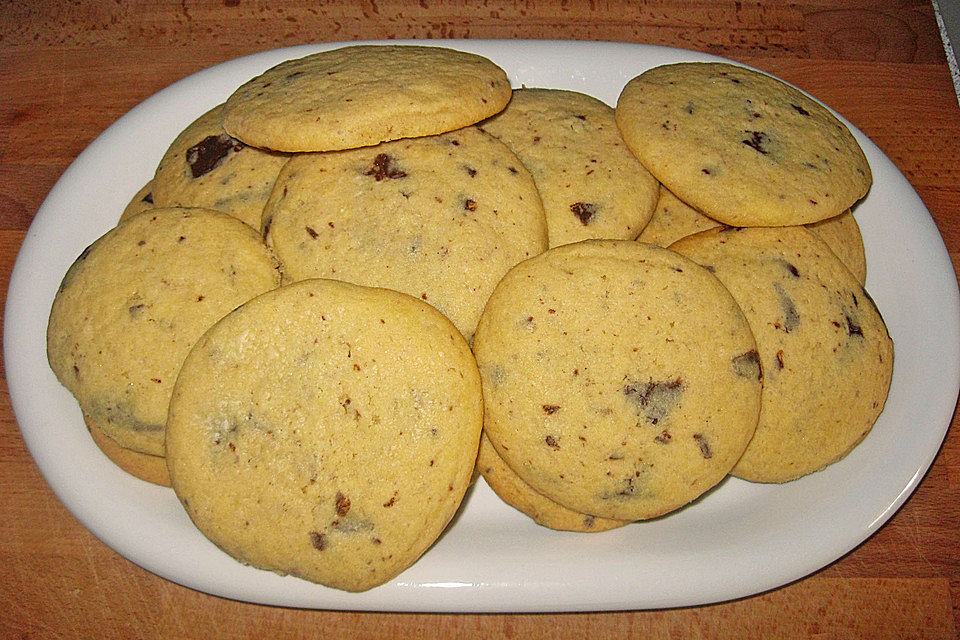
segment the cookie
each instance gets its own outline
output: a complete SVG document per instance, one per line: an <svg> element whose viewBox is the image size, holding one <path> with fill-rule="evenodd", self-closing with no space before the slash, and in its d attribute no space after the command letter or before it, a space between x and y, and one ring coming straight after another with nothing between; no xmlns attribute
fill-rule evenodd
<svg viewBox="0 0 960 640"><path fill-rule="evenodd" d="M600 532L625 526L629 521L612 520L588 515L570 510L538 493L525 484L507 465L484 434L481 438L478 466L481 474L486 482L497 495L508 504L522 512L539 524L552 529L581 532Z"/></svg>
<svg viewBox="0 0 960 640"><path fill-rule="evenodd" d="M285 166L264 212L264 235L283 263L284 277L290 281L321 277L398 290L426 301L448 316L469 340L472 336L485 302L502 276L515 264L547 249L546 223L536 186L521 162L505 145L473 126L447 134L403 140L348 151L298 155Z"/></svg>
<svg viewBox="0 0 960 640"><path fill-rule="evenodd" d="M277 263L255 230L225 214L208 210L159 208L136 215L113 229L85 249L66 273L53 303L47 329L47 351L50 364L59 381L76 397L88 426L99 429L125 449L158 456L164 454L164 429L170 395L179 367L193 343L215 321L251 297L278 286L280 277Z"/></svg>
<svg viewBox="0 0 960 640"><path fill-rule="evenodd" d="M475 123L502 110L510 99L511 89L505 71L482 56L440 47L392 45L362 45L341 48L283 62L243 85L227 99L223 114L223 124L228 134L253 146L289 152L325 151L354 148L402 138L444 133Z"/></svg>
<svg viewBox="0 0 960 640"><path fill-rule="evenodd" d="M667 247L674 242L685 236L719 226L720 222L708 217L679 199L666 187L661 186L655 210L650 220L638 236L636 241L653 244L663 247Z"/></svg>
<svg viewBox="0 0 960 640"><path fill-rule="evenodd" d="M150 180L138 191L124 209L119 220L121 222L137 214L150 209L156 208L153 198L152 188L154 183Z"/></svg>
<svg viewBox="0 0 960 640"><path fill-rule="evenodd" d="M516 89L506 110L481 124L483 129L498 138L514 151L532 175L540 192L546 214L551 247L592 238L634 239L650 219L656 203L659 184L625 146L616 125L613 109L599 100L581 93L561 90Z"/></svg>
<svg viewBox="0 0 960 640"><path fill-rule="evenodd" d="M798 90L763 73L726 63L681 63L656 67L631 80L623 89L616 108L616 120L627 145L654 176L682 200L719 222L735 226L773 226L806 224L839 215L865 195L872 181L870 167L853 134L828 109Z"/></svg>
<svg viewBox="0 0 960 640"><path fill-rule="evenodd" d="M706 216L682 201L666 188L661 188L660 196L653 216L636 241L652 243L666 248L681 238L709 229L718 227L722 224ZM846 211L838 216L804 226L816 233L854 274L862 285L866 282L866 263L864 246L858 224L850 211Z"/></svg>
<svg viewBox="0 0 960 640"><path fill-rule="evenodd" d="M816 234L819 238L824 241L843 263L854 275L860 284L865 284L867 269L865 250L859 226L851 212L847 211L838 216L805 226Z"/></svg>
<svg viewBox="0 0 960 640"><path fill-rule="evenodd" d="M713 229L679 240L670 247L712 270L738 301L755 334L764 375L761 411L756 434L732 474L756 482L785 482L819 470L843 457L867 435L883 408L890 385L893 366L893 344L876 305L857 280L822 240L804 227Z"/></svg>
<svg viewBox="0 0 960 640"><path fill-rule="evenodd" d="M222 105L218 105L198 118L178 135L159 162L153 181L153 199L157 207L198 207L212 209L227 213L259 230L263 210L279 171L290 155L251 147L230 136L224 131L221 121Z"/></svg>
<svg viewBox="0 0 960 640"><path fill-rule="evenodd" d="M88 425L88 429L95 443L104 455L120 468L137 478L159 485L169 487L170 483L165 457L137 452L120 446L108 436L99 427Z"/></svg>
<svg viewBox="0 0 960 640"><path fill-rule="evenodd" d="M486 412L484 428L498 453L526 484L546 497L574 511L616 520L634 520L659 516L689 503L724 478L740 457L754 431L759 411L761 375L754 339L739 307L720 282L703 267L669 250L631 241L593 240L557 247L516 266L503 278L487 304L475 337L474 349L482 377Z"/></svg>
<svg viewBox="0 0 960 640"><path fill-rule="evenodd" d="M469 347L454 326L432 307L405 294L329 280L308 280L286 286L252 300L220 321L202 337L183 364L171 401L166 455L174 489L196 526L220 548L244 563L351 591L365 590L392 579L418 558L440 534L459 506L476 463L482 420L480 379Z"/></svg>

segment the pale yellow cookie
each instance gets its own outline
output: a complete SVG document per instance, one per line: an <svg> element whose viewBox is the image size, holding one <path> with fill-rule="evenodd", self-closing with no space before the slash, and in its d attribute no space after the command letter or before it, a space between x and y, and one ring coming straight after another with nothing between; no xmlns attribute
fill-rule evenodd
<svg viewBox="0 0 960 640"><path fill-rule="evenodd" d="M426 301L448 316L467 338L471 339L484 304L499 280L515 264L547 249L547 229L539 196L533 180L520 161L504 144L473 126L449 134L396 141L349 151L298 155L284 167L264 214L264 236L283 264L285 278L290 281L318 277L338 279L364 285L391 288Z"/></svg>
<svg viewBox="0 0 960 640"><path fill-rule="evenodd" d="M616 109L617 123L628 146L657 179L684 201L715 220L734 226L773 226L806 224L839 215L865 195L873 179L864 153L848 128L826 108L800 91L768 75L727 63L681 63L654 67L629 82L622 91Z"/></svg>
<svg viewBox="0 0 960 640"><path fill-rule="evenodd" d="M153 180L153 199L156 206L203 207L227 213L259 230L263 210L279 171L290 155L260 149L246 145L225 132L221 123L222 105L218 105L200 117L179 134L160 161Z"/></svg>
<svg viewBox="0 0 960 640"><path fill-rule="evenodd" d="M662 187L654 215L637 240L667 247L681 238L709 229L718 227L722 224L706 216L682 201L666 188ZM865 251L859 227L851 212L847 211L838 216L804 226L816 233L854 274L861 284L865 283L866 273Z"/></svg>
<svg viewBox="0 0 960 640"><path fill-rule="evenodd" d="M496 494L508 504L522 512L540 525L559 530L583 532L600 532L624 526L630 521L611 520L572 511L536 492L520 479L503 460L490 442L488 437L484 434L481 439L478 468L485 481Z"/></svg>
<svg viewBox="0 0 960 640"><path fill-rule="evenodd" d="M524 88L515 90L511 101L505 110L482 124L483 129L498 138L513 150L531 173L540 192L546 214L551 247L592 238L633 239L648 222L656 204L659 184L631 153L620 136L611 107L592 97L572 91Z"/></svg>
<svg viewBox="0 0 960 640"><path fill-rule="evenodd" d="M120 446L91 421L87 420L87 426L94 442L108 459L126 472L142 480L167 487L171 486L165 457L142 453Z"/></svg>
<svg viewBox="0 0 960 640"><path fill-rule="evenodd" d="M656 517L685 505L722 480L739 459L756 426L760 403L761 373L754 339L739 307L718 280L705 269L670 250L631 241L596 240L560 246L516 266L502 279L486 307L475 337L474 348L484 386L485 430L502 459L533 489L569 509L610 519L631 520Z"/></svg>
<svg viewBox="0 0 960 640"><path fill-rule="evenodd" d="M227 215L211 210L158 208L138 214L114 228L84 250L66 274L53 303L47 330L47 359L58 379L77 399L85 419L93 427L99 428L123 448L158 456L164 454L164 429L170 395L179 367L194 341L214 322L251 297L278 286L280 277L276 261L256 231Z"/></svg>
<svg viewBox="0 0 960 640"><path fill-rule="evenodd" d="M412 564L437 538L459 507L475 466L482 423L482 397L477 367L468 346L455 327L432 307L405 294L329 280L307 280L259 296L223 319L202 337L183 364L170 405L166 456L174 489L194 523L213 542L243 563L350 591L365 590L388 581Z"/></svg>
<svg viewBox="0 0 960 640"><path fill-rule="evenodd" d="M764 375L760 417L755 436L732 472L736 476L757 482L785 482L819 470L845 456L868 434L883 408L891 382L893 366L893 345L876 305L850 271L816 234L802 227L736 228L725 227L686 237L670 246L711 270L721 280L741 306L755 334Z"/></svg>
<svg viewBox="0 0 960 640"><path fill-rule="evenodd" d="M152 180L146 183L133 197L127 205L121 215L119 221L122 222L136 214L156 207L153 198L152 188L153 184Z"/></svg>
<svg viewBox="0 0 960 640"><path fill-rule="evenodd" d="M661 186L655 210L649 222L637 238L637 241L655 244L662 247L667 247L677 240L688 235L719 226L719 222L704 215L678 198L666 187Z"/></svg>
<svg viewBox="0 0 960 640"><path fill-rule="evenodd" d="M473 124L502 110L510 98L511 89L505 71L482 56L440 47L391 45L362 45L340 48L284 62L243 85L227 100L223 115L224 127L229 134L253 146L292 152L323 151L354 148L402 138L438 134Z"/></svg>

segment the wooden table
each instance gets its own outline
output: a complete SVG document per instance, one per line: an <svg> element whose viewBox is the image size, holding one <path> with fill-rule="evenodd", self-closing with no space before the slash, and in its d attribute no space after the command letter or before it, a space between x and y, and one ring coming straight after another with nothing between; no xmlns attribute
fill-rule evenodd
<svg viewBox="0 0 960 640"><path fill-rule="evenodd" d="M647 3L572 0L556 4L502 0L328 2L229 0L214 2L41 2L0 3L0 291L5 291L19 245L42 200L69 163L109 124L149 95L192 72L244 54L305 42L383 38L552 38L641 42L683 47L718 54L762 68L802 87L837 109L876 142L912 182L938 224L956 268L960 255L960 112L930 0L803 0L795 3L657 0ZM956 420L937 459L915 494L881 530L846 556L804 580L761 595L722 604L677 610L555 615L432 615L289 610L230 601L192 591L150 574L107 548L75 521L45 484L21 440L4 382L0 402L0 638L236 638L254 636L416 637L677 637L795 638L830 637L957 637L960 630L960 440Z"/></svg>

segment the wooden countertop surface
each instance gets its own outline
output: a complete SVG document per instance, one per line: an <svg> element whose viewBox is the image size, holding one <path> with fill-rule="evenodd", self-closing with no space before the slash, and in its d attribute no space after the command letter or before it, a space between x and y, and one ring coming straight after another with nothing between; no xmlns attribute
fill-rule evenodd
<svg viewBox="0 0 960 640"><path fill-rule="evenodd" d="M960 255L960 111L930 0L816 0L747 2L659 0L640 3L573 0L557 3L502 0L319 2L300 0L282 3L242 0L162 2L41 2L0 3L0 290L4 295L18 249L40 203L68 165L104 128L148 96L192 72L246 54L292 44L378 38L514 38L607 40L667 45L709 52L754 65L794 83L831 105L869 136L897 164L927 205L943 236L956 269ZM810 577L770 592L724 604L671 610L573 614L503 615L403 614L295 610L230 601L189 590L148 573L99 542L70 515L46 485L21 440L4 381L0 401L0 638L234 638L255 637L506 638L658 637L681 638L956 638L960 629L960 441L956 418L936 461L913 496L887 524L858 548Z"/></svg>

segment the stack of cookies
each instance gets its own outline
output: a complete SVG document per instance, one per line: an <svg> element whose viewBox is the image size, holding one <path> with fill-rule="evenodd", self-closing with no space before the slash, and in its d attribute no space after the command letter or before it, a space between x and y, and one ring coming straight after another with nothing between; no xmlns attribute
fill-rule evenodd
<svg viewBox="0 0 960 640"><path fill-rule="evenodd" d="M848 130L818 103L767 76L729 65L675 65L651 70L626 85L616 110L583 93L546 89L512 89L503 70L480 56L438 47L356 45L284 62L245 84L180 133L114 228L81 254L63 280L48 325L48 356L57 377L76 397L95 442L119 465L144 480L171 485L193 522L213 542L243 563L356 592L395 578L433 543L455 514L477 470L500 497L546 527L598 532L671 512L694 500L730 474L761 483L790 481L839 460L866 435L884 405L892 368L892 346L879 312L864 290L864 248L849 208L870 188L870 168Z"/></svg>

